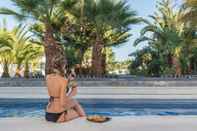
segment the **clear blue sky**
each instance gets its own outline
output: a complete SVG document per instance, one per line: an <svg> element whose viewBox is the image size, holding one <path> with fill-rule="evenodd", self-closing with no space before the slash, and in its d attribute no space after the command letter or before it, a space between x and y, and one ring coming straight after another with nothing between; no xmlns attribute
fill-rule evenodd
<svg viewBox="0 0 197 131"><path fill-rule="evenodd" d="M113 50L115 53L116 58L118 61L122 61L127 59L129 58L128 55L133 52L137 49L141 48L143 45L137 47L133 47L133 42L138 36L139 38L139 33L141 29L144 25L140 24L142 25L138 25L132 26L132 28L131 32L133 36L130 37L128 42L116 48L113 48ZM148 15L153 14L153 13L156 9L156 1L162 1L160 0L126 0L128 1L130 5L133 10L137 11L137 14L142 17L147 18ZM3 18L6 18L8 23L8 27L11 28L15 25L17 24L17 20L16 22L13 17L5 16L0 15L0 22L1 22ZM0 7L4 7L13 8L15 7L11 4L10 0L0 0ZM177 3L179 3L183 0L172 0L175 1Z"/></svg>
<svg viewBox="0 0 197 131"><path fill-rule="evenodd" d="M117 60L121 61L125 60L129 58L128 55L143 46L133 47L133 43L135 39L139 37L139 33L141 29L142 29L144 25L142 24L140 24L138 25L131 26L132 30L131 31L132 36L130 37L128 42L124 44L117 48L114 48L114 50L116 57ZM156 4L157 0L128 0L131 7L131 8L137 12L138 16L145 18L146 18L156 10Z"/></svg>

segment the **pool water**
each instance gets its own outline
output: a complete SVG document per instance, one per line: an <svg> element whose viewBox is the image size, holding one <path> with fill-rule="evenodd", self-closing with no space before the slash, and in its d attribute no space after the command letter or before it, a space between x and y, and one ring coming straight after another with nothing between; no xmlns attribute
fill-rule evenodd
<svg viewBox="0 0 197 131"><path fill-rule="evenodd" d="M83 100L79 100L88 115L94 115L94 114L110 116L134 116L155 115L165 116L170 115L197 115L197 100L154 100L148 99L150 100L140 99L132 100L126 99L122 100L116 99L81 99ZM47 103L47 99L0 99L0 118L5 117L43 117L45 112L44 109Z"/></svg>

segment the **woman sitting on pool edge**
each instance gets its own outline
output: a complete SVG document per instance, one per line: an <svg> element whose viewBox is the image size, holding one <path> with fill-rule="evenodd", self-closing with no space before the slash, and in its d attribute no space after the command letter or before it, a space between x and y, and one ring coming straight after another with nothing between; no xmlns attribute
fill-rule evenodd
<svg viewBox="0 0 197 131"><path fill-rule="evenodd" d="M74 79L75 75L71 73L68 76L66 80L63 75L62 76L59 70L54 69L54 73L47 75L46 80L46 84L48 89L48 93L50 97L49 102L46 108L46 112L45 117L47 121L56 122L61 123L59 122L64 122L68 121L81 117L85 117L86 115L83 109L77 101L72 98L74 96L77 94L77 85L76 83L71 85L72 87L71 91L69 91L69 93L65 93L68 92L68 88L69 81L71 81Z"/></svg>

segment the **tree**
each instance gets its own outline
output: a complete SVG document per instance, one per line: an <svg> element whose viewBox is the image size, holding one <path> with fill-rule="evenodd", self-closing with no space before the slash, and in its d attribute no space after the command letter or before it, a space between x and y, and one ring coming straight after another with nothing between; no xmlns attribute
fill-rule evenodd
<svg viewBox="0 0 197 131"><path fill-rule="evenodd" d="M44 33L43 38L44 42L43 44L45 49L46 63L46 67L45 69L47 74L53 73L54 68L56 68L60 71L62 75L64 74L64 70L66 62L65 63L66 59L62 45L57 42L55 38L54 33L58 24L62 24L65 18L64 12L67 10L71 9L74 4L76 3L75 0L11 0L11 2L15 4L18 9L18 11L13 10L6 8L1 8L0 11L1 14L11 15L16 17L17 19L21 20L28 19L28 18L32 19L36 22L41 22L44 26ZM60 67L55 67L53 63L60 63L58 64L62 66Z"/></svg>
<svg viewBox="0 0 197 131"><path fill-rule="evenodd" d="M65 48L65 52L71 60L69 61L74 60L73 63L68 63L68 65L69 67L74 66L74 63L79 65L80 69L82 67L82 63L85 53L92 45L92 34L93 30L92 26L88 21L81 23L81 19L78 18L80 17L74 14L76 13L73 13L73 17L67 20L61 28L61 36L62 36L64 41L61 43L63 43Z"/></svg>
<svg viewBox="0 0 197 131"><path fill-rule="evenodd" d="M129 55L135 58L134 59L131 63L129 69L131 74L140 75L138 74L149 75L156 75L160 74L161 69L159 65L161 64L165 64L160 60L161 59L157 57L157 52L152 49L149 47L144 47L144 48Z"/></svg>
<svg viewBox="0 0 197 131"><path fill-rule="evenodd" d="M147 24L141 31L141 37L135 41L134 45L137 45L142 42L147 41L150 48L151 49L157 52L157 57L155 58L161 58L157 60L162 60L163 62L167 62L166 64L162 64L160 68L164 73L166 69L171 68L175 68L175 74L180 76L181 72L180 64L179 57L180 59L181 50L183 46L183 40L182 38L184 30L184 23L180 21L179 21L182 14L181 10L177 12L171 7L171 4L169 0L163 0L162 2L158 3L158 12L156 12L154 16L149 16L153 19L153 23L146 21L147 20L143 21ZM147 33L152 34L150 35L146 35Z"/></svg>
<svg viewBox="0 0 197 131"><path fill-rule="evenodd" d="M193 25L195 27L197 24L197 14L196 16L197 12L197 1L195 0L184 0L184 4L183 4L182 8L184 11L183 17L180 19L188 23Z"/></svg>
<svg viewBox="0 0 197 131"><path fill-rule="evenodd" d="M3 25L0 29L0 60L3 65L3 72L2 77L9 77L9 64L12 58L13 54L12 55L13 49L13 41L14 41L10 32L7 30L6 26L6 22L4 19Z"/></svg>
<svg viewBox="0 0 197 131"><path fill-rule="evenodd" d="M182 57L181 61L183 66L182 66L184 70L185 73L190 73L192 72L192 68L195 67L195 62L193 58L195 55L195 51L197 47L197 37L196 33L197 19L196 13L197 15L197 1L195 0L185 0L183 4L181 9L183 10L183 14L181 18L180 17L180 21L183 21L185 23L184 34L184 47L182 51Z"/></svg>
<svg viewBox="0 0 197 131"><path fill-rule="evenodd" d="M22 67L21 67L24 61L26 56L27 56L29 52L28 51L30 47L31 49L31 44L28 43L31 37L32 36L27 34L29 33L28 30L27 31L26 26L18 25L20 26L16 26L13 30L12 33L12 37L14 41L13 42L13 56L14 58L13 63L17 65L15 76L17 77L21 77L21 76L20 72Z"/></svg>
<svg viewBox="0 0 197 131"><path fill-rule="evenodd" d="M12 65L16 65L17 67L16 71L15 76L21 77L21 74L19 73L22 68L22 67L24 64L26 68L27 63L32 60L38 58L38 56L42 55L43 49L42 51L42 46L38 45L29 41L31 36L27 30L26 26L19 25L10 30L7 30L6 22L5 20L3 26L0 30L0 52L1 56L0 57L2 62L4 66L4 72L2 76L5 77L9 77L9 66Z"/></svg>
<svg viewBox="0 0 197 131"><path fill-rule="evenodd" d="M43 51L44 53L42 46L38 45L37 45L34 43L28 43L28 47L29 46L24 53L25 56L24 63L25 66L23 67L25 68L24 75L25 78L29 78L29 71L30 73L29 69L29 66L33 60L37 60L41 58L43 55Z"/></svg>
<svg viewBox="0 0 197 131"><path fill-rule="evenodd" d="M95 1L91 0L86 0L84 4L83 15L84 19L88 21L93 27L92 37L93 41L92 60L92 70L95 75L100 76L103 74L105 69L103 67L104 64L106 59L106 55L104 50L106 45L110 45L110 46L119 44L126 40L129 36L128 31L130 30L129 25L138 23L139 22L139 18L137 18L136 13L136 12L130 9L126 2L127 1L115 1L117 2L110 0L99 0Z"/></svg>

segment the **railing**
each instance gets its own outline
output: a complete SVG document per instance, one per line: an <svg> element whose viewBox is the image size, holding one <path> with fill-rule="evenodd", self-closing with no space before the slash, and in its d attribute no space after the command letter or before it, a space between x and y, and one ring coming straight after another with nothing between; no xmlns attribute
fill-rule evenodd
<svg viewBox="0 0 197 131"><path fill-rule="evenodd" d="M148 79L153 80L160 80L158 79L163 80L171 80L169 79L178 80L182 80L197 79L197 74L192 74L194 75L182 75L178 77L173 75L163 75L159 77L155 76L145 76L129 75L105 75L101 76L97 77L99 76L89 75L78 75L76 78L79 80L103 80L118 79L133 80L131 79L138 80L150 80ZM38 75L36 76L32 76L28 78L21 77L17 77L5 78L0 77L0 79L43 79L46 77L42 75Z"/></svg>
<svg viewBox="0 0 197 131"><path fill-rule="evenodd" d="M116 87L184 87L197 87L197 78L193 78L187 79L189 78L170 78L150 77L135 77L123 78L117 77L119 78L77 78L78 84L79 86L88 87L92 86L99 87L105 87L109 86ZM43 78L28 78L30 79L22 78L1 78L0 81L0 87L36 87L45 86L45 79Z"/></svg>

